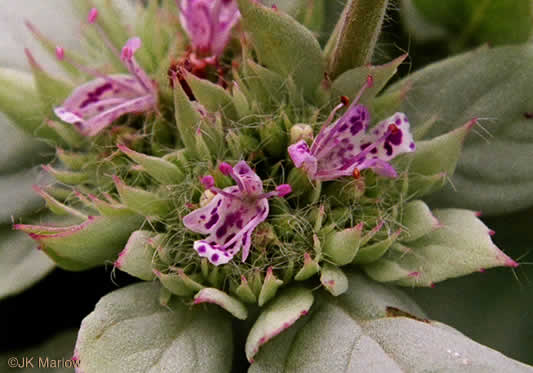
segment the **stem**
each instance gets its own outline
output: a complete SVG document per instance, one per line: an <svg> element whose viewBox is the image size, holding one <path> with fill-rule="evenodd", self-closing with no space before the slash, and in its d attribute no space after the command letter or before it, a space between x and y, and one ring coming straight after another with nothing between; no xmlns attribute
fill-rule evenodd
<svg viewBox="0 0 533 373"><path fill-rule="evenodd" d="M330 75L333 79L349 69L369 64L371 61L380 32L388 4L388 0L350 0L335 30L338 34L334 47L329 50L328 57L330 62L329 69Z"/></svg>

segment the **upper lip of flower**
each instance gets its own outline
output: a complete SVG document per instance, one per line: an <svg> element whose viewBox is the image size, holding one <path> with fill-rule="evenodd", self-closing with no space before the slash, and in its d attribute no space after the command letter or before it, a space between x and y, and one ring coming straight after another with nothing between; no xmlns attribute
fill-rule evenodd
<svg viewBox="0 0 533 373"><path fill-rule="evenodd" d="M121 116L130 113L148 112L155 109L158 99L157 89L154 83L136 61L134 56L136 51L141 47L141 39L135 36L127 41L120 54L111 45L104 32L100 29L100 33L110 47L123 63L129 74L119 74L107 75L87 67L82 66L68 59L61 47L57 47L57 57L66 61L86 73L95 76L95 79L77 87L61 106L54 108L55 114L63 121L76 125L82 134L92 136L97 134ZM92 8L89 18L89 23L95 23L98 13Z"/></svg>
<svg viewBox="0 0 533 373"><path fill-rule="evenodd" d="M189 36L194 50L198 53L218 56L222 54L225 47L229 40L233 26L237 23L240 18L240 14L236 2L232 0L176 0L178 6L180 10L180 20L184 29Z"/></svg>

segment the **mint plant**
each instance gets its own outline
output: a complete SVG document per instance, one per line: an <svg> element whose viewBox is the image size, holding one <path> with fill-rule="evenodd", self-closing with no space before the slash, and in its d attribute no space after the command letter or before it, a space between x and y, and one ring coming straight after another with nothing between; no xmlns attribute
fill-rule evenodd
<svg viewBox="0 0 533 373"><path fill-rule="evenodd" d="M431 320L399 287L432 287L440 281L496 267L516 268L519 264L492 243L490 230L479 218L479 212L455 207L431 208L427 201L453 200L446 188L460 161L464 145L470 146L469 133L480 126L481 109L515 111L515 103L495 98L477 100L481 88L464 85L461 98L444 83L467 67L471 58L499 62L515 54L528 56L529 47L508 47L472 52L424 69L390 85L406 54L382 65L370 65L389 2L385 1L350 0L323 48L312 31L325 23L326 2L317 0L308 9L298 0L275 4L252 0L166 0L137 6L134 18L125 19L131 4L100 0L79 0L78 5L84 40L83 54L60 45L29 22L28 28L64 71L64 77L47 71L30 50L25 50L32 74L1 68L0 110L18 127L55 149L55 156L42 161L46 179L32 187L47 205L45 210L16 211L14 229L25 233L60 269L82 271L107 264L140 280L103 297L81 324L73 354L81 372L214 371L286 372L331 371L531 371L529 367L474 342L450 327ZM480 75L492 71L488 61ZM438 85L441 95L431 95Z"/></svg>

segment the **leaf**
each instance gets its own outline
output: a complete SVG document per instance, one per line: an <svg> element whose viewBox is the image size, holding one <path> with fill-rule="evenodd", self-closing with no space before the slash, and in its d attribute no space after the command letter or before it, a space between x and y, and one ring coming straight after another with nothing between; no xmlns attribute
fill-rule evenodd
<svg viewBox="0 0 533 373"><path fill-rule="evenodd" d="M417 128L435 116L438 121L430 128L426 137L431 138L450 131L475 118L479 118L479 125L472 130L479 135L470 135L465 142L463 155L452 181L455 191L451 185L435 196L435 204L439 206L469 208L493 215L512 212L533 205L533 166L530 159L533 149L533 123L528 114L532 111L533 87L533 46L523 45L479 50L451 58L423 69L392 86L387 92L396 92L410 86L400 110L407 114L412 125Z"/></svg>
<svg viewBox="0 0 533 373"><path fill-rule="evenodd" d="M81 362L80 370L86 373L109 373L114 372L137 373L173 372L222 373L231 371L233 348L231 322L222 312L213 307L200 307L192 311L180 301L171 301L168 307L162 307L159 302L159 283L140 283L117 290L103 297L97 304L94 311L83 320L76 345L76 356Z"/></svg>
<svg viewBox="0 0 533 373"><path fill-rule="evenodd" d="M119 144L118 147L121 151L134 161L143 167L143 170L159 182L163 184L177 184L183 181L185 175L178 167L170 162L158 157L150 156L134 151L125 146Z"/></svg>
<svg viewBox="0 0 533 373"><path fill-rule="evenodd" d="M219 306L227 311L237 318L241 320L245 320L248 316L248 312L246 307L238 300L230 296L224 292L219 290L215 288L204 288L197 293L194 298L194 304L210 303L215 304Z"/></svg>
<svg viewBox="0 0 533 373"><path fill-rule="evenodd" d="M9 353L4 355L0 355L0 361L4 364L2 368L2 372L9 372L14 370L25 373L72 373L78 362L72 359L77 330L68 330L57 334L50 338L40 345L16 351L9 351ZM31 359L32 365L28 364L23 368L8 369L8 358L16 357L18 362L21 364L27 360L24 358Z"/></svg>
<svg viewBox="0 0 533 373"><path fill-rule="evenodd" d="M320 280L325 289L335 296L338 296L344 293L348 290L348 281L346 276L342 270L335 266L325 263L322 268Z"/></svg>
<svg viewBox="0 0 533 373"><path fill-rule="evenodd" d="M268 8L256 2L249 0L238 0L239 7L242 15L245 29L252 35L253 45L259 57L259 61L269 69L285 77L292 76L296 84L308 98L313 97L316 89L322 80L325 69L325 63L320 46L312 33L284 12Z"/></svg>
<svg viewBox="0 0 533 373"><path fill-rule="evenodd" d="M331 76L335 78L344 72L351 69L371 63L372 58L381 29L387 8L388 0L349 0L337 26L338 34L334 36L336 39L329 55L328 53L329 66L328 70Z"/></svg>
<svg viewBox="0 0 533 373"><path fill-rule="evenodd" d="M293 325L299 319L303 316L307 315L313 303L314 299L311 291L304 288L292 288L286 290L269 305L265 307L251 329L247 339L245 348L247 357L249 361L253 362L255 356L261 347L263 345Z"/></svg>
<svg viewBox="0 0 533 373"><path fill-rule="evenodd" d="M18 294L31 286L40 280L53 270L55 266L53 262L42 252L37 249L37 244L22 232L14 232L10 226L5 226L0 229L0 299Z"/></svg>
<svg viewBox="0 0 533 373"><path fill-rule="evenodd" d="M434 216L440 223L440 228L429 233L414 241L405 244L409 246L397 245L392 247L382 259L364 267L367 274L375 280L405 286L431 286L435 283L446 279L465 275L490 268L501 266L515 267L519 265L506 255L494 245L490 237L491 232L477 217L475 213L467 210L450 209L434 210Z"/></svg>
<svg viewBox="0 0 533 373"><path fill-rule="evenodd" d="M24 168L33 166L50 160L53 154L49 146L42 141L33 138L10 124L7 118L0 114L0 131L2 135L0 138L0 172L4 175L10 172L22 170Z"/></svg>
<svg viewBox="0 0 533 373"><path fill-rule="evenodd" d="M396 289L378 284L357 273L350 273L349 278L349 291L339 297L322 296L309 317L303 319L287 331L264 346L249 369L249 373L352 372L378 373L429 372L533 372L532 368L507 358L501 354L470 340L455 330L440 323L426 320L419 308L406 296Z"/></svg>
<svg viewBox="0 0 533 373"><path fill-rule="evenodd" d="M139 230L131 234L125 246L124 250L121 251L115 263L115 267L131 275L146 281L152 280L155 276L152 270L152 263L155 250L150 241L157 235L151 231Z"/></svg>
<svg viewBox="0 0 533 373"><path fill-rule="evenodd" d="M11 223L13 218L17 219L34 212L45 204L43 199L31 188L35 184L44 184L48 181L51 181L51 178L36 169L27 169L16 173L4 175L0 178L0 205L2 208L0 212L0 224L4 224Z"/></svg>
<svg viewBox="0 0 533 373"><path fill-rule="evenodd" d="M448 37L452 42L455 49L470 43L489 43L493 45L517 43L527 42L533 31L533 21L532 16L533 6L530 0L508 0L504 1L498 0L450 0L443 2L437 2L430 0L412 0L413 6L426 21L444 29L448 30ZM420 30L413 28L415 38L417 38Z"/></svg>
<svg viewBox="0 0 533 373"><path fill-rule="evenodd" d="M140 226L145 218L137 216L120 216L116 217L98 216L90 216L87 221L77 225L62 227L38 225L16 225L14 228L29 233L32 238L41 244L43 251L53 259L59 267L74 271L80 271L102 265L107 261L114 260L119 251L122 250L130 234Z"/></svg>
<svg viewBox="0 0 533 373"><path fill-rule="evenodd" d="M362 87L366 84L368 76L372 76L373 80L373 85L366 90L361 98L361 103L365 104L371 102L384 87L387 83L396 73L398 68L406 58L407 54L401 56L386 64L377 66L369 65L362 66L352 69L346 71L337 78L333 83L331 88L334 95L342 96L346 96L353 100Z"/></svg>

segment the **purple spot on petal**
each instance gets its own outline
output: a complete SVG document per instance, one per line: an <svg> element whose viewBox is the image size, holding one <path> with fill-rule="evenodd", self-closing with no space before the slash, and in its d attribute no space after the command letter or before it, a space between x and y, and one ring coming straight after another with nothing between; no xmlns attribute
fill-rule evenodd
<svg viewBox="0 0 533 373"><path fill-rule="evenodd" d="M215 215L212 215L210 220L205 224L205 228L207 229L211 229L217 222L219 219L219 215L217 214L213 214Z"/></svg>
<svg viewBox="0 0 533 373"><path fill-rule="evenodd" d="M413 142L411 142L409 146L410 149L413 150L415 149L415 143Z"/></svg>
<svg viewBox="0 0 533 373"><path fill-rule="evenodd" d="M198 252L201 253L205 253L206 251L206 247L203 245L198 247Z"/></svg>
<svg viewBox="0 0 533 373"><path fill-rule="evenodd" d="M219 255L215 253L215 255L214 253L211 257L211 261L213 262L217 262L219 258Z"/></svg>

